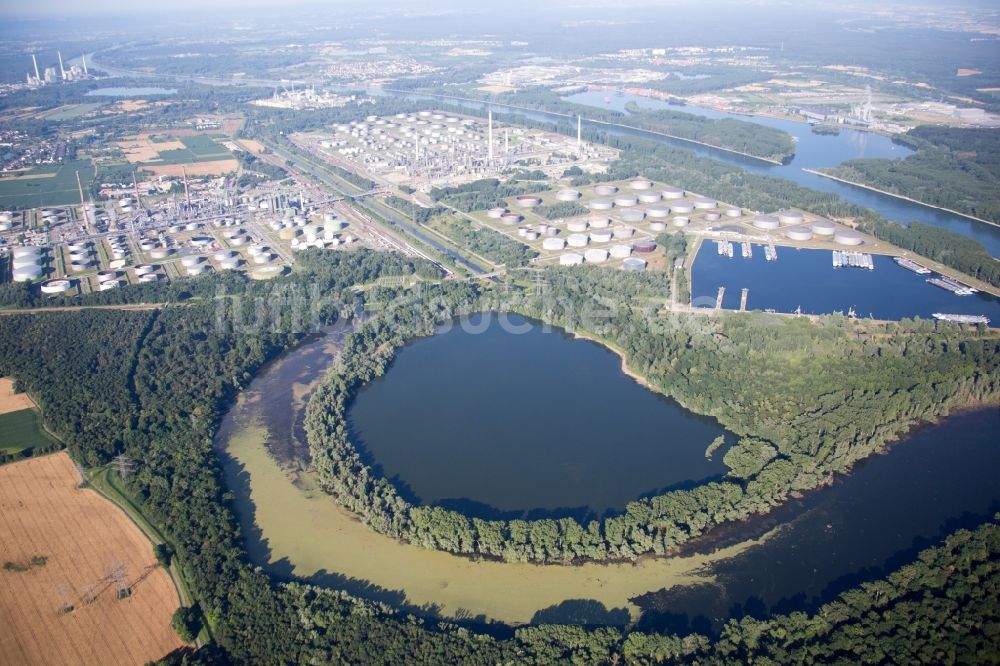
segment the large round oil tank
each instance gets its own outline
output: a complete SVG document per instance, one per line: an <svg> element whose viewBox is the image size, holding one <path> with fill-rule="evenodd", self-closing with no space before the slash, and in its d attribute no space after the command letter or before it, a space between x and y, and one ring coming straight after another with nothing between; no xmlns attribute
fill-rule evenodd
<svg viewBox="0 0 1000 666"><path fill-rule="evenodd" d="M778 221L783 225L801 225L804 220L802 213L794 210L782 210L777 213Z"/></svg>
<svg viewBox="0 0 1000 666"><path fill-rule="evenodd" d="M40 257L44 252L43 248L36 246L22 246L20 247L15 247L12 251L13 256L17 258L30 256L35 257Z"/></svg>
<svg viewBox="0 0 1000 666"><path fill-rule="evenodd" d="M104 271L99 271L96 275L99 282L102 281L117 278L119 274L117 270L102 270Z"/></svg>
<svg viewBox="0 0 1000 666"><path fill-rule="evenodd" d="M570 202L575 201L581 198L581 192L574 189L562 189L557 192L556 197L557 201Z"/></svg>
<svg viewBox="0 0 1000 666"><path fill-rule="evenodd" d="M332 212L327 212L323 214L323 219L325 223L330 223L334 222L337 218L336 214Z"/></svg>
<svg viewBox="0 0 1000 666"><path fill-rule="evenodd" d="M566 222L568 231L577 233L581 232L585 232L588 228L589 224L587 220L583 219L573 219Z"/></svg>
<svg viewBox="0 0 1000 666"><path fill-rule="evenodd" d="M614 204L611 200L607 199L594 199L589 202L588 207L592 210L609 210L613 208Z"/></svg>
<svg viewBox="0 0 1000 666"><path fill-rule="evenodd" d="M0 212L0 223L11 223L13 220L13 214L8 211Z"/></svg>
<svg viewBox="0 0 1000 666"><path fill-rule="evenodd" d="M809 227L801 226L793 226L785 229L784 232L785 236L792 240L803 241L807 241L812 239L812 232Z"/></svg>
<svg viewBox="0 0 1000 666"><path fill-rule="evenodd" d="M163 259L171 254L172 250L169 248L158 247L150 251L150 257L154 259Z"/></svg>
<svg viewBox="0 0 1000 666"><path fill-rule="evenodd" d="M611 218L604 216L592 216L588 218L589 227L594 228L605 228L611 226ZM575 229L575 231L582 231L586 229L586 226L582 229Z"/></svg>
<svg viewBox="0 0 1000 666"><path fill-rule="evenodd" d="M635 231L633 228L625 226L620 226L613 229L613 237L617 240L633 238Z"/></svg>
<svg viewBox="0 0 1000 666"><path fill-rule="evenodd" d="M695 207L692 201L684 199L677 199L672 202L670 208L673 213L683 214L692 213Z"/></svg>
<svg viewBox="0 0 1000 666"><path fill-rule="evenodd" d="M653 182L647 179L643 178L637 178L630 181L629 186L630 189L638 191L649 190L653 187Z"/></svg>
<svg viewBox="0 0 1000 666"><path fill-rule="evenodd" d="M578 265L583 263L584 259L583 255L576 253L565 253L560 256L559 261L560 265L566 266L573 265Z"/></svg>
<svg viewBox="0 0 1000 666"><path fill-rule="evenodd" d="M139 282L143 283L147 283L156 282L160 279L159 275L155 273L146 273L139 276L138 277Z"/></svg>
<svg viewBox="0 0 1000 666"><path fill-rule="evenodd" d="M690 222L690 218L686 216L675 216L672 221L673 226L681 228L688 226Z"/></svg>
<svg viewBox="0 0 1000 666"><path fill-rule="evenodd" d="M141 276L150 274L154 272L156 268L153 264L139 264L134 267L135 274L141 277Z"/></svg>
<svg viewBox="0 0 1000 666"><path fill-rule="evenodd" d="M576 233L575 234L571 234L566 238L567 243L570 247L579 248L587 246L589 239L586 234Z"/></svg>
<svg viewBox="0 0 1000 666"><path fill-rule="evenodd" d="M778 228L780 224L776 216L772 215L757 215L754 219L752 223L753 226L759 229L766 230L773 230Z"/></svg>
<svg viewBox="0 0 1000 666"><path fill-rule="evenodd" d="M595 192L598 196L603 197L612 196L618 192L618 187L614 185L610 184L599 184L594 187Z"/></svg>
<svg viewBox="0 0 1000 666"><path fill-rule="evenodd" d="M564 249L567 243L562 239L553 237L543 239L542 248L547 251L558 251Z"/></svg>
<svg viewBox="0 0 1000 666"><path fill-rule="evenodd" d="M622 244L618 244L610 247L610 256L614 258L623 258L628 257L632 254L632 249L630 246Z"/></svg>
<svg viewBox="0 0 1000 666"><path fill-rule="evenodd" d="M645 270L647 263L645 260L638 258L632 257L624 260L621 267L626 270L637 271Z"/></svg>
<svg viewBox="0 0 1000 666"><path fill-rule="evenodd" d="M656 203L661 201L662 197L661 193L657 191L646 191L640 192L637 196L639 201L642 203L649 204Z"/></svg>
<svg viewBox="0 0 1000 666"><path fill-rule="evenodd" d="M621 221L628 223L635 224L643 221L646 214L642 209L623 209L619 215Z"/></svg>
<svg viewBox="0 0 1000 666"><path fill-rule="evenodd" d="M16 282L28 282L40 278L42 273L41 267L36 265L32 266L28 266L12 270L12 279Z"/></svg>
<svg viewBox="0 0 1000 666"><path fill-rule="evenodd" d="M115 279L111 279L99 283L99 291L106 291L118 288L122 285L122 281Z"/></svg>
<svg viewBox="0 0 1000 666"><path fill-rule="evenodd" d="M66 247L70 252L85 251L90 249L91 245L88 241L74 241L67 244Z"/></svg>
<svg viewBox="0 0 1000 666"><path fill-rule="evenodd" d="M125 259L116 259L108 263L110 269L121 269L125 267L127 263Z"/></svg>
<svg viewBox="0 0 1000 666"><path fill-rule="evenodd" d="M146 251L150 251L156 247L156 242L149 240L144 240L140 242L140 246L141 250Z"/></svg>
<svg viewBox="0 0 1000 666"><path fill-rule="evenodd" d="M189 276L195 276L200 275L207 270L208 266L204 264L194 264L196 265L187 266L186 271Z"/></svg>
<svg viewBox="0 0 1000 666"><path fill-rule="evenodd" d="M21 257L15 257L12 261L12 268L16 270L17 269L32 267L41 267L41 261L39 257L31 256L23 256Z"/></svg>
<svg viewBox="0 0 1000 666"><path fill-rule="evenodd" d="M684 197L684 190L674 187L665 187L661 192L664 199L672 200L679 199Z"/></svg>
<svg viewBox="0 0 1000 666"><path fill-rule="evenodd" d="M592 230L590 234L590 241L597 243L604 243L612 241L613 233L611 229L602 229L600 230Z"/></svg>
<svg viewBox="0 0 1000 666"><path fill-rule="evenodd" d="M670 209L668 205L651 205L646 209L646 213L652 218L665 218L669 215Z"/></svg>
<svg viewBox="0 0 1000 666"><path fill-rule="evenodd" d="M858 232L848 229L835 231L834 240L838 244L851 246L860 245L863 243L863 238Z"/></svg>
<svg viewBox="0 0 1000 666"><path fill-rule="evenodd" d="M719 220L721 216L720 212L715 210L711 210L706 212L704 216L705 221L714 222Z"/></svg>
<svg viewBox="0 0 1000 666"><path fill-rule="evenodd" d="M696 197L693 201L694 207L697 209L702 209L706 210L716 208L719 203L715 200L707 197Z"/></svg>
<svg viewBox="0 0 1000 666"><path fill-rule="evenodd" d="M529 241L533 241L537 240L540 236L540 232L533 230L527 230L524 235L525 240Z"/></svg>
<svg viewBox="0 0 1000 666"><path fill-rule="evenodd" d="M627 194L623 194L615 197L614 202L615 205L621 207L628 207L635 206L638 202L637 197Z"/></svg>
<svg viewBox="0 0 1000 666"><path fill-rule="evenodd" d="M252 279L259 280L264 280L279 276L286 272L286 268L283 266L279 266L266 266L253 269L249 274Z"/></svg>
<svg viewBox="0 0 1000 666"><path fill-rule="evenodd" d="M540 197L533 195L520 195L515 198L515 206L522 208L532 208L541 205L542 201Z"/></svg>
<svg viewBox="0 0 1000 666"><path fill-rule="evenodd" d="M494 219L500 219L504 214L508 212L507 208L499 207L490 208L487 212L487 217Z"/></svg>
<svg viewBox="0 0 1000 666"><path fill-rule="evenodd" d="M733 218L740 217L742 213L741 208L732 207L728 207L723 210L723 214L728 217Z"/></svg>
<svg viewBox="0 0 1000 666"><path fill-rule="evenodd" d="M828 237L834 235L836 231L836 226L832 221L821 219L820 220L816 220L811 224L811 228L814 234L818 236L824 236Z"/></svg>
<svg viewBox="0 0 1000 666"><path fill-rule="evenodd" d="M602 263L608 260L609 255L608 251L603 249L592 248L586 250L584 254L585 260L589 263Z"/></svg>
<svg viewBox="0 0 1000 666"><path fill-rule="evenodd" d="M240 260L238 257L234 256L223 259L220 262L220 269L225 270L231 270L235 269L239 266Z"/></svg>
<svg viewBox="0 0 1000 666"><path fill-rule="evenodd" d="M237 247L242 246L250 242L250 238L247 236L237 236L230 239L230 245Z"/></svg>
<svg viewBox="0 0 1000 666"><path fill-rule="evenodd" d="M213 253L213 257L216 261L220 261L237 255L236 251L226 249L222 249L217 251Z"/></svg>
<svg viewBox="0 0 1000 666"><path fill-rule="evenodd" d="M183 266L190 268L198 265L202 263L203 257L199 255L188 255L181 258L181 262Z"/></svg>
<svg viewBox="0 0 1000 666"><path fill-rule="evenodd" d="M650 231L657 232L663 232L666 228L666 223L662 221L654 221L649 224Z"/></svg>
<svg viewBox="0 0 1000 666"><path fill-rule="evenodd" d="M8 221L0 221L0 232L4 232L9 231L13 228L13 223Z"/></svg>
<svg viewBox="0 0 1000 666"><path fill-rule="evenodd" d="M637 240L632 245L633 251L639 253L652 253L656 248L656 243L651 240Z"/></svg>
<svg viewBox="0 0 1000 666"><path fill-rule="evenodd" d="M54 294L63 293L69 290L71 286L71 281L67 279L53 279L42 284L40 288L41 292L45 294Z"/></svg>
<svg viewBox="0 0 1000 666"><path fill-rule="evenodd" d="M91 261L87 260L81 260L79 261L75 261L70 264L70 270L76 272L82 272L90 269L94 267L94 265Z"/></svg>
<svg viewBox="0 0 1000 666"><path fill-rule="evenodd" d="M523 219L521 215L512 212L508 212L503 214L500 218L500 222L505 225L510 226L520 223Z"/></svg>

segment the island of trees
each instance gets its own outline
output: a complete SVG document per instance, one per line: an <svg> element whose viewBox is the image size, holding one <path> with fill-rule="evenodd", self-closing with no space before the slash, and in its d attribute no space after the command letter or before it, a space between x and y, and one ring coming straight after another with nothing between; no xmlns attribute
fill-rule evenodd
<svg viewBox="0 0 1000 666"><path fill-rule="evenodd" d="M912 130L899 140L916 151L903 159L857 159L847 161L836 167L823 170L827 175L996 223L1000 223L1000 133L992 129L958 128L921 126Z"/></svg>
<svg viewBox="0 0 1000 666"><path fill-rule="evenodd" d="M249 564L212 439L224 410L262 365L306 333L277 300L317 283L323 302L306 306L327 323L378 300L396 300L407 292L385 288L355 289L393 275L434 280L432 265L394 255L358 251L346 253L304 252L300 270L270 283L254 283L235 276L209 276L165 285L122 289L118 302L171 300L155 311L89 310L0 316L0 374L14 376L40 405L48 427L65 441L73 458L87 467L101 466L120 453L136 463L135 473L122 482L137 508L168 537L173 559L188 584L201 617L186 611L177 624L188 631L204 619L214 640L196 652L168 659L165 663L205 664L348 663L528 663L627 664L831 661L912 663L987 662L995 657L1000 619L1000 527L996 518L971 531L959 531L895 571L857 586L814 612L729 620L717 635L677 635L627 628L550 625L478 628L447 620L414 617L389 605L356 598L337 590L274 580ZM856 338L840 356L830 350L855 334L844 321L829 319L825 325L795 324L777 338L761 331L749 316L700 333L689 321L671 341L688 334L717 342L705 359L682 354L683 375L666 371L673 359L640 333L629 353L633 363L654 365L690 386L682 392L700 405L714 402L712 353L727 361L726 340L741 352L801 354L802 345L819 348L834 385L851 391L815 405L816 414L786 420L784 399L761 403L759 414L742 416L745 423L767 422L784 447L807 416L823 420L836 433L880 427L870 422L845 423L869 394L908 376L913 366L925 366L918 398L932 404L942 392L953 389L966 396L976 385L952 364L991 369L994 343L945 326L935 334L924 324L904 324L879 332L879 338ZM221 288L255 305L254 319L268 324L245 327L211 301ZM435 317L446 316L485 298L466 284L442 288ZM623 286L624 295L662 292L663 285L650 277L636 277ZM617 315L594 327L610 338L630 339ZM597 272L584 285L606 298L618 282ZM856 385L845 386L834 362L867 368ZM884 396L887 409L900 409L917 399L901 388L907 397ZM832 447L837 461L851 458L853 445ZM106 294L91 294L77 303L105 303ZM788 447L793 466L808 454ZM760 338L772 339L766 352ZM361 335L351 345L365 346ZM572 291L573 281L558 288Z"/></svg>

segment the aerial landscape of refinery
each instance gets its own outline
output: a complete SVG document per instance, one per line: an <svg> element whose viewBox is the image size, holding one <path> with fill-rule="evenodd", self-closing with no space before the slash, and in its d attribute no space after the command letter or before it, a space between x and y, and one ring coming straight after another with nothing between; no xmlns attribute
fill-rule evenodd
<svg viewBox="0 0 1000 666"><path fill-rule="evenodd" d="M0 664L495 664L996 663L1000 650L1000 448L1000 9L975 0L907 0L892 6L723 0L638 1L618 9L554 1L475 7L448 0L420 3L220 3L141 6L52 0L6 9L0 48L0 630Z"/></svg>

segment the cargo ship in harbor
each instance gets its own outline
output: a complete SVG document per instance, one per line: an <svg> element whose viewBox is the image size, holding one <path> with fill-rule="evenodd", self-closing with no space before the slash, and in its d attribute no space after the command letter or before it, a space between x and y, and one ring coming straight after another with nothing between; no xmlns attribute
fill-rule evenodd
<svg viewBox="0 0 1000 666"><path fill-rule="evenodd" d="M939 320L965 324L982 324L987 325L990 323L990 319L983 315L952 314L942 313L933 313L933 317Z"/></svg>
<svg viewBox="0 0 1000 666"><path fill-rule="evenodd" d="M836 250L832 251L832 264L834 268L849 267L863 268L870 270L874 270L874 264L872 256L866 253Z"/></svg>
<svg viewBox="0 0 1000 666"><path fill-rule="evenodd" d="M938 277L929 278L925 281L933 285L952 292L957 295L963 296L976 293L976 289L962 284L950 278L942 276Z"/></svg>
<svg viewBox="0 0 1000 666"><path fill-rule="evenodd" d="M927 275L931 273L931 270L918 263L906 258L900 257L894 257L894 261L900 266L920 275Z"/></svg>

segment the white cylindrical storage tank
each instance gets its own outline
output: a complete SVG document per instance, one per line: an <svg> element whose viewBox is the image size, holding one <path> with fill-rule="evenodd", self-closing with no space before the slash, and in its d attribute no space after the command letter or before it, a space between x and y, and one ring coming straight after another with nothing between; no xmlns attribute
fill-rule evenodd
<svg viewBox="0 0 1000 666"><path fill-rule="evenodd" d="M614 202L615 205L621 207L626 207L635 206L638 202L637 197L627 194L623 194L615 197Z"/></svg>
<svg viewBox="0 0 1000 666"><path fill-rule="evenodd" d="M218 261L222 261L223 260L231 257L236 256L237 253L233 250L223 249L224 250L219 250L213 253L213 258Z"/></svg>
<svg viewBox="0 0 1000 666"><path fill-rule="evenodd" d="M266 253L268 250L267 246L259 244L253 244L248 249L248 253L251 257Z"/></svg>
<svg viewBox="0 0 1000 666"><path fill-rule="evenodd" d="M716 200L706 197L696 197L693 201L694 207L697 209L701 209L706 210L716 208L718 204Z"/></svg>
<svg viewBox="0 0 1000 666"><path fill-rule="evenodd" d="M612 221L611 218L604 216L591 216L587 222L591 228L605 228L610 226ZM582 231L586 230L586 225L581 229L574 229L577 231Z"/></svg>
<svg viewBox="0 0 1000 666"><path fill-rule="evenodd" d="M63 293L69 290L71 286L70 280L66 279L53 279L42 284L40 288L41 292L45 294L54 294Z"/></svg>
<svg viewBox="0 0 1000 666"><path fill-rule="evenodd" d="M527 234L529 228L525 227L519 227L517 231L518 236L523 237Z"/></svg>
<svg viewBox="0 0 1000 666"><path fill-rule="evenodd" d="M584 258L581 254L575 253L566 253L560 256L559 261L560 265L566 266L583 264Z"/></svg>
<svg viewBox="0 0 1000 666"><path fill-rule="evenodd" d="M650 223L649 227L651 231L656 232L663 232L666 228L666 223L662 221L655 221Z"/></svg>
<svg viewBox="0 0 1000 666"><path fill-rule="evenodd" d="M13 220L13 213L6 211L2 211L4 212L0 212L0 223L11 223Z"/></svg>
<svg viewBox="0 0 1000 666"><path fill-rule="evenodd" d="M647 179L642 178L638 178L633 180L629 184L629 188L637 191L650 190L653 186L653 182Z"/></svg>
<svg viewBox="0 0 1000 666"><path fill-rule="evenodd" d="M563 250L567 244L563 239L551 237L543 240L542 244L542 248L547 251L556 251Z"/></svg>
<svg viewBox="0 0 1000 666"><path fill-rule="evenodd" d="M213 243L213 239L208 237L194 237L190 239L192 247L200 248L205 247Z"/></svg>
<svg viewBox="0 0 1000 666"><path fill-rule="evenodd" d="M11 222L0 222L0 232L4 232L9 231L13 228L13 223Z"/></svg>
<svg viewBox="0 0 1000 666"><path fill-rule="evenodd" d="M592 210L609 210L613 208L614 204L611 200L605 199L594 199L589 202L588 207Z"/></svg>
<svg viewBox="0 0 1000 666"><path fill-rule="evenodd" d="M487 217L494 219L500 219L504 214L508 212L507 208L499 207L494 207L487 210Z"/></svg>
<svg viewBox="0 0 1000 666"><path fill-rule="evenodd" d="M181 258L181 262L184 267L192 267L201 264L203 257L198 255L188 255Z"/></svg>
<svg viewBox="0 0 1000 666"><path fill-rule="evenodd" d="M250 238L246 236L238 236L230 239L230 244L234 246L241 246L247 244L250 240Z"/></svg>
<svg viewBox="0 0 1000 666"><path fill-rule="evenodd" d="M327 212L323 214L323 219L325 223L331 223L337 220L337 216L334 212Z"/></svg>
<svg viewBox="0 0 1000 666"><path fill-rule="evenodd" d="M693 202L685 199L677 199L671 204L670 208L673 213L684 214L692 213L695 209Z"/></svg>
<svg viewBox="0 0 1000 666"><path fill-rule="evenodd" d="M801 225L804 220L802 213L794 210L780 210L777 215L779 222L784 225Z"/></svg>
<svg viewBox="0 0 1000 666"><path fill-rule="evenodd" d="M723 210L725 216L733 218L740 217L742 213L741 208L732 207L728 207Z"/></svg>
<svg viewBox="0 0 1000 666"><path fill-rule="evenodd" d="M501 225L502 224L510 226L518 223L522 221L522 216L516 213L507 212L503 214L500 218Z"/></svg>
<svg viewBox="0 0 1000 666"><path fill-rule="evenodd" d="M241 228L228 228L222 232L223 238L230 239L240 235L245 231Z"/></svg>
<svg viewBox="0 0 1000 666"><path fill-rule="evenodd" d="M28 266L12 270L12 279L16 282L26 282L41 278L41 268L36 265L34 266Z"/></svg>
<svg viewBox="0 0 1000 666"><path fill-rule="evenodd" d="M669 214L670 210L669 206L663 205L651 205L646 210L647 214L652 218L666 218Z"/></svg>
<svg viewBox="0 0 1000 666"><path fill-rule="evenodd" d="M682 198L684 195L684 190L674 187L665 187L661 192L664 199L673 200Z"/></svg>
<svg viewBox="0 0 1000 666"><path fill-rule="evenodd" d="M155 270L155 266L150 264L139 264L134 267L134 270L137 276L141 276L153 273Z"/></svg>
<svg viewBox="0 0 1000 666"><path fill-rule="evenodd" d="M105 291L117 288L121 286L121 281L115 279L111 279L99 283L99 291Z"/></svg>
<svg viewBox="0 0 1000 666"><path fill-rule="evenodd" d="M595 186L594 190L597 195L601 197L605 197L615 195L618 191L618 187L614 185L608 184L599 184Z"/></svg>
<svg viewBox="0 0 1000 666"><path fill-rule="evenodd" d="M183 228L179 225L174 225L168 226L168 231L171 233L179 233ZM221 226L222 222L220 221L216 221L214 226Z"/></svg>
<svg viewBox="0 0 1000 666"><path fill-rule="evenodd" d="M632 224L641 223L645 217L645 212L640 209L625 209L620 212L619 216L621 221Z"/></svg>
<svg viewBox="0 0 1000 666"><path fill-rule="evenodd" d="M602 229L598 230L592 230L590 236L590 241L597 243L603 243L610 242L613 236L612 230L608 229Z"/></svg>
<svg viewBox="0 0 1000 666"><path fill-rule="evenodd" d="M41 261L39 257L29 256L24 256L22 257L15 257L12 261L12 268L16 270L17 269L32 267L41 267Z"/></svg>
<svg viewBox="0 0 1000 666"><path fill-rule="evenodd" d="M616 227L613 231L613 239L628 239L633 237L635 232L631 227Z"/></svg>
<svg viewBox="0 0 1000 666"><path fill-rule="evenodd" d="M638 194L638 200L643 203L650 204L656 203L661 201L662 197L661 193L657 191L646 191Z"/></svg>
<svg viewBox="0 0 1000 666"><path fill-rule="evenodd" d="M588 229L589 223L587 220L581 219L574 219L567 221L567 229L571 232L579 233L584 232Z"/></svg>
<svg viewBox="0 0 1000 666"><path fill-rule="evenodd" d="M70 264L70 270L77 272L82 272L90 269L94 267L94 265L91 261L87 260L81 260L79 261L75 261Z"/></svg>
<svg viewBox="0 0 1000 666"><path fill-rule="evenodd" d="M266 266L253 269L250 273L251 279L260 280L269 279L285 273L285 266Z"/></svg>
<svg viewBox="0 0 1000 666"><path fill-rule="evenodd" d="M624 260L621 267L626 270L639 271L645 270L647 263L645 260L639 258L631 257Z"/></svg>
<svg viewBox="0 0 1000 666"><path fill-rule="evenodd" d="M713 210L711 210L705 213L704 218L707 221L714 222L719 220L721 216L720 212Z"/></svg>
<svg viewBox="0 0 1000 666"><path fill-rule="evenodd" d="M158 274L151 272L149 273L145 273L138 276L139 282L144 283L149 283L158 281L161 278Z"/></svg>
<svg viewBox="0 0 1000 666"><path fill-rule="evenodd" d="M630 246L622 244L618 244L610 247L610 256L614 258L625 258L631 256L632 250Z"/></svg>
<svg viewBox="0 0 1000 666"><path fill-rule="evenodd" d="M864 242L860 233L850 229L846 229L835 232L834 236L834 240L837 244L852 246L860 245Z"/></svg>
<svg viewBox="0 0 1000 666"><path fill-rule="evenodd" d="M828 220L816 220L811 224L811 228L814 234L818 236L830 237L834 235L836 231L836 225L832 222Z"/></svg>
<svg viewBox="0 0 1000 666"><path fill-rule="evenodd" d="M525 240L532 241L537 240L540 236L539 231L527 230L524 236Z"/></svg>
<svg viewBox="0 0 1000 666"><path fill-rule="evenodd" d="M607 250L594 248L585 250L584 259L589 263L602 263L607 261L609 255Z"/></svg>
<svg viewBox="0 0 1000 666"><path fill-rule="evenodd" d="M568 235L566 240L568 245L571 247L579 248L587 246L589 239L586 234L577 233Z"/></svg>
<svg viewBox="0 0 1000 666"><path fill-rule="evenodd" d="M677 216L673 218L672 223L675 227L686 227L690 223L690 219L685 216Z"/></svg>
<svg viewBox="0 0 1000 666"><path fill-rule="evenodd" d="M194 222L190 222L185 225L185 229L188 231L193 231L197 230L202 226L198 223Z"/></svg>
<svg viewBox="0 0 1000 666"><path fill-rule="evenodd" d="M533 195L520 195L515 198L515 206L522 208L532 208L541 205L542 201L540 197Z"/></svg>
<svg viewBox="0 0 1000 666"><path fill-rule="evenodd" d="M236 269L239 265L239 261L240 261L238 257L232 256L234 257L229 257L220 261L220 268L223 270L231 270Z"/></svg>
<svg viewBox="0 0 1000 666"><path fill-rule="evenodd" d="M87 251L90 247L90 243L83 241L74 241L76 242L71 242L66 245L67 249L72 252L79 251Z"/></svg>
<svg viewBox="0 0 1000 666"><path fill-rule="evenodd" d="M156 246L155 242L148 240L144 240L140 242L140 246L141 250L145 251L149 251L155 248Z"/></svg>
<svg viewBox="0 0 1000 666"><path fill-rule="evenodd" d="M118 271L112 270L106 270L97 272L97 278L99 282L102 281L117 278L118 276Z"/></svg>
<svg viewBox="0 0 1000 666"><path fill-rule="evenodd" d="M558 191L556 195L556 200L564 202L571 202L580 199L582 195L578 190L566 188Z"/></svg>
<svg viewBox="0 0 1000 666"><path fill-rule="evenodd" d="M784 230L784 234L791 240L804 241L812 240L812 232L809 227L801 226L792 226L794 227L789 227Z"/></svg>
<svg viewBox="0 0 1000 666"><path fill-rule="evenodd" d="M186 271L189 276L196 276L202 274L206 270L207 266L203 264L195 264L186 267Z"/></svg>
<svg viewBox="0 0 1000 666"><path fill-rule="evenodd" d="M651 240L638 240L633 243L632 246L634 252L643 253L652 253L656 248L656 243Z"/></svg>
<svg viewBox="0 0 1000 666"><path fill-rule="evenodd" d="M23 246L21 247L15 247L12 252L14 258L29 257L40 257L44 252L43 248L35 246Z"/></svg>
<svg viewBox="0 0 1000 666"><path fill-rule="evenodd" d="M125 259L116 259L108 263L110 269L120 270L125 267L127 263Z"/></svg>
<svg viewBox="0 0 1000 666"><path fill-rule="evenodd" d="M171 249L167 248L160 247L150 251L150 257L154 259L163 259L171 254Z"/></svg>
<svg viewBox="0 0 1000 666"><path fill-rule="evenodd" d="M773 230L778 228L780 224L776 216L772 215L758 215L753 220L752 225L757 228L764 230Z"/></svg>

